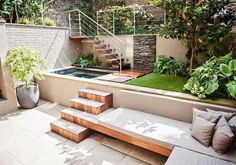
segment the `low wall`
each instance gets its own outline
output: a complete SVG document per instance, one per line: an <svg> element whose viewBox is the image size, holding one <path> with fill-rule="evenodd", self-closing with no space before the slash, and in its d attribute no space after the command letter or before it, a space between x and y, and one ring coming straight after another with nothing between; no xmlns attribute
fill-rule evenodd
<svg viewBox="0 0 236 165"><path fill-rule="evenodd" d="M192 119L192 108L194 107L202 109L205 109L206 107L218 110L231 111L236 111L236 109L228 107L196 101L184 99L180 99L181 95L187 95L185 94L170 92L173 97L165 96L168 95L168 91L150 89L122 84L109 82L101 81L90 79L86 79L53 74L49 73L44 74L46 79L43 81L38 81L40 88L41 98L46 100L60 104L65 106L69 106L69 100L73 98L78 97L78 90L81 89L88 88L106 91L113 93L113 101L114 107L121 107L134 109L145 112L166 117L191 123ZM191 96L187 97L185 98L191 98ZM160 94L154 94L155 92Z"/></svg>
<svg viewBox="0 0 236 165"><path fill-rule="evenodd" d="M6 30L8 38L8 42L9 48L12 48L20 46L24 46L24 45L33 47L34 48L39 51L46 60L49 69L57 68L66 66L70 66L77 58L78 57L78 53L76 48L79 46L79 42L69 40L69 36L68 35L69 31L67 28L57 27L30 26L25 25L11 24L6 24Z"/></svg>

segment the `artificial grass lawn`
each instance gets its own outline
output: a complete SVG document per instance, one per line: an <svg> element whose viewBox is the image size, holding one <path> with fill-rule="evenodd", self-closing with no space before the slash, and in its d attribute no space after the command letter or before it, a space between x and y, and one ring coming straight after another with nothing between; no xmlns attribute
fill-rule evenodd
<svg viewBox="0 0 236 165"><path fill-rule="evenodd" d="M187 81L187 78L178 76L171 75L165 74L151 73L146 75L128 82L126 84L138 86L151 88L158 89L173 91L178 92L184 92L183 88Z"/></svg>

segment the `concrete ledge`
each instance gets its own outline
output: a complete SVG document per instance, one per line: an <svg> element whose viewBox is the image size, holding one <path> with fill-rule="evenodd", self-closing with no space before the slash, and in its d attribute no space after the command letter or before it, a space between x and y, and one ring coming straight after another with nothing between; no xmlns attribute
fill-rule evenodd
<svg viewBox="0 0 236 165"><path fill-rule="evenodd" d="M11 27L17 27L32 28L40 28L55 29L68 29L69 31L69 27L65 27L51 26L36 25L29 25L23 24L19 24L13 23L15 24L11 23L6 23L6 26Z"/></svg>
<svg viewBox="0 0 236 165"><path fill-rule="evenodd" d="M167 96L169 97L182 99L192 101L199 102L208 105L216 105L230 107L236 110L236 104L235 100L221 99L214 100L208 99L200 99L190 94L163 90L158 89L154 89L150 88L140 87L132 85L123 84L111 82L102 81L93 79L86 79L77 77L73 77L64 75L60 75L53 73L44 72L43 75L46 77L54 77L56 78L68 80L79 81L83 83L87 83L96 85L100 85L104 87L109 87L128 90L139 92L143 92L149 94L155 94L163 96ZM73 67L69 67L67 68L71 68ZM59 70L61 69L56 69Z"/></svg>

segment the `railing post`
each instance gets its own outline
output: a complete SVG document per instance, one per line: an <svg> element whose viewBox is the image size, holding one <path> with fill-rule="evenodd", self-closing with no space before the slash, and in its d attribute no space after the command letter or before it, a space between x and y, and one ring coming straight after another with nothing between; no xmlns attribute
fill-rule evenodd
<svg viewBox="0 0 236 165"><path fill-rule="evenodd" d="M82 31L81 26L82 28L81 23L81 14L79 10L79 35L81 36L82 35Z"/></svg>
<svg viewBox="0 0 236 165"><path fill-rule="evenodd" d="M120 53L120 57L119 61L121 62L119 62L120 68L120 72L122 72L122 55Z"/></svg>
<svg viewBox="0 0 236 165"><path fill-rule="evenodd" d="M133 13L133 33L135 36L136 32L136 12L135 14L136 11L134 6Z"/></svg>
<svg viewBox="0 0 236 165"><path fill-rule="evenodd" d="M69 11L69 34L71 37L72 33L71 20L71 13Z"/></svg>
<svg viewBox="0 0 236 165"><path fill-rule="evenodd" d="M113 33L115 36L115 13L113 11Z"/></svg>
<svg viewBox="0 0 236 165"><path fill-rule="evenodd" d="M164 26L166 23L166 10L164 10Z"/></svg>
<svg viewBox="0 0 236 165"><path fill-rule="evenodd" d="M97 10L96 15L97 27L97 35L99 35L99 25L98 27L99 20L99 12Z"/></svg>

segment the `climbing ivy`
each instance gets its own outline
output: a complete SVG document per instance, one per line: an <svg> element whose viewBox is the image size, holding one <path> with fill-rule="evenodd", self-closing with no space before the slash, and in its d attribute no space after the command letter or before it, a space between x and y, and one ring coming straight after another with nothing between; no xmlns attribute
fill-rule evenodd
<svg viewBox="0 0 236 165"><path fill-rule="evenodd" d="M117 35L124 34L133 34L134 32L134 23L135 25L136 34L139 33L152 33L155 25L155 20L153 15L149 13L140 6L138 5L131 5L126 7L122 6L112 6L99 11L98 16L99 23ZM113 17L114 15L114 19L113 21ZM115 27L115 29L112 28ZM114 27L113 25L114 22Z"/></svg>

